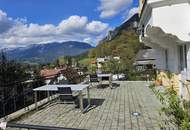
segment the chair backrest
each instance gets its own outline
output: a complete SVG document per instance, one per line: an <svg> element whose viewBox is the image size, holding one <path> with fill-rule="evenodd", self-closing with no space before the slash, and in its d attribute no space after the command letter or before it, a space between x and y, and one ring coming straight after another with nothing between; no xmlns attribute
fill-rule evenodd
<svg viewBox="0 0 190 130"><path fill-rule="evenodd" d="M92 74L91 76L90 74L90 82L98 82L98 76L96 74Z"/></svg>
<svg viewBox="0 0 190 130"><path fill-rule="evenodd" d="M58 94L60 94L60 100L63 101L72 101L73 100L72 91L70 87L58 87Z"/></svg>
<svg viewBox="0 0 190 130"><path fill-rule="evenodd" d="M109 77L102 77L102 81L108 80L109 82Z"/></svg>

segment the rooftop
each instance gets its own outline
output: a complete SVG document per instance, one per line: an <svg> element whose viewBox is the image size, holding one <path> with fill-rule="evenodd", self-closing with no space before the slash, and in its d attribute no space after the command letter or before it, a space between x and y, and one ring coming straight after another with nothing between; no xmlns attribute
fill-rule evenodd
<svg viewBox="0 0 190 130"><path fill-rule="evenodd" d="M153 49L141 49L137 54L136 59L137 61L146 60L155 60L156 59L155 56L155 50Z"/></svg>
<svg viewBox="0 0 190 130"><path fill-rule="evenodd" d="M44 77L54 77L60 73L61 69L44 69L40 71L40 75Z"/></svg>
<svg viewBox="0 0 190 130"><path fill-rule="evenodd" d="M102 89L92 88L90 90L90 94L92 101L93 108L86 113L82 114L79 109L75 108L73 104L52 104L44 106L37 111L30 112L15 120L14 122L21 123L31 124L36 125L42 125L64 127L73 128L77 128L95 130L156 130L160 130L160 125L162 124L166 125L166 129L170 129L174 130L176 129L173 125L166 123L168 119L164 116L160 117L159 112L161 105L159 101L158 101L151 90L147 86L147 82L132 82L122 81L117 83L121 85L114 89L106 88ZM131 114L134 112L139 112L141 116L135 116ZM12 128L8 130L13 130Z"/></svg>

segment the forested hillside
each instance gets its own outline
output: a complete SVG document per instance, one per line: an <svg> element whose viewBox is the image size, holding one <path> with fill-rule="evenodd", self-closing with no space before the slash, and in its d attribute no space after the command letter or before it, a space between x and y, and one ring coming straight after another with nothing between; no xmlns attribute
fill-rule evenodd
<svg viewBox="0 0 190 130"><path fill-rule="evenodd" d="M114 34L114 36L112 36L111 40L105 40L102 42L95 48L90 51L89 52L89 56L90 58L94 58L108 56L120 56L123 68L124 69L130 70L132 67L137 53L143 46L143 44L139 42L139 38L137 33L135 29L133 27L133 23L136 19L133 18L135 17L139 17L136 15L134 15L131 19L126 22L119 27L114 30L112 34ZM133 19L135 19L134 20L130 20Z"/></svg>

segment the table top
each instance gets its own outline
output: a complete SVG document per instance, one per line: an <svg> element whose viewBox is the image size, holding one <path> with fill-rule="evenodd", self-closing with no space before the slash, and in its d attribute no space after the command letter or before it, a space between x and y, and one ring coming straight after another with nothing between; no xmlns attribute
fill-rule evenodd
<svg viewBox="0 0 190 130"><path fill-rule="evenodd" d="M88 87L90 85L86 84L85 85L81 84L71 84L67 85L69 84L66 84L62 85L46 85L33 89L33 91L58 91L58 87L71 87L71 90L74 91L80 91Z"/></svg>
<svg viewBox="0 0 190 130"><path fill-rule="evenodd" d="M112 75L110 74L97 74L98 77L110 77Z"/></svg>

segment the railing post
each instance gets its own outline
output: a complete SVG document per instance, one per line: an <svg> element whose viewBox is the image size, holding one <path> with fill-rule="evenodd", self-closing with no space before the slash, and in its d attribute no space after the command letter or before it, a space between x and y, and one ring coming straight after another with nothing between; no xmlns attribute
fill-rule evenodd
<svg viewBox="0 0 190 130"><path fill-rule="evenodd" d="M47 91L48 101L49 103L50 101L50 91Z"/></svg>
<svg viewBox="0 0 190 130"><path fill-rule="evenodd" d="M87 90L88 101L88 105L91 105L90 98L90 90L88 89L90 89L88 85Z"/></svg>
<svg viewBox="0 0 190 130"><path fill-rule="evenodd" d="M35 91L34 94L35 108L38 109L37 98L37 91Z"/></svg>
<svg viewBox="0 0 190 130"><path fill-rule="evenodd" d="M15 94L13 97L14 107L15 112L16 110L16 105Z"/></svg>
<svg viewBox="0 0 190 130"><path fill-rule="evenodd" d="M79 92L79 95L80 107L82 113L84 109L83 104L83 100L82 91Z"/></svg>
<svg viewBox="0 0 190 130"><path fill-rule="evenodd" d="M23 92L23 98L24 102L23 100L23 105L25 109L25 110L29 110L29 108L30 107L26 106L26 101L24 100L26 100L25 96L25 92Z"/></svg>
<svg viewBox="0 0 190 130"><path fill-rule="evenodd" d="M3 100L3 116L7 115L6 114L5 109L5 104Z"/></svg>

